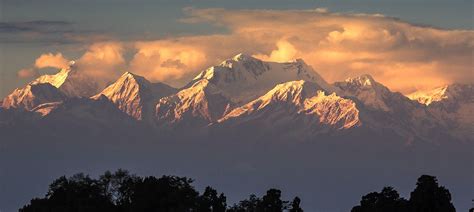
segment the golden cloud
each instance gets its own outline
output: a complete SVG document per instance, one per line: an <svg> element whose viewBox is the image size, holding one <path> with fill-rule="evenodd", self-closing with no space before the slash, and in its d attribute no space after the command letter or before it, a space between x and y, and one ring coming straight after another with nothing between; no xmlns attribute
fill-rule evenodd
<svg viewBox="0 0 474 212"><path fill-rule="evenodd" d="M392 90L407 93L420 89L427 89L454 82L474 83L472 68L474 45L474 30L450 30L412 24L393 18L377 14L353 14L333 13L323 8L311 10L247 10L203 9L185 8L187 17L179 21L190 24L205 22L219 28L223 32L206 35L192 35L149 41L138 41L125 45L118 42L105 42L93 44L78 61L77 66L85 72L96 77L111 79L126 69L141 75L152 81L161 81L177 87L182 86L199 72L239 53L247 53L264 60L282 62L302 58L329 82L338 81L364 74L370 74L377 80L386 85ZM123 56L129 46L135 51L130 61L126 62ZM50 54L49 58L59 56Z"/></svg>
<svg viewBox="0 0 474 212"><path fill-rule="evenodd" d="M272 51L271 51L270 55L261 54L253 55L256 57L262 60L268 61L281 62L285 62L297 59L296 56L298 52L298 51L292 44L285 40L281 40L276 43L276 45L277 49Z"/></svg>
<svg viewBox="0 0 474 212"><path fill-rule="evenodd" d="M229 33L217 35L186 37L170 40L163 40L159 42L178 45L185 43L189 49L198 49L206 55L207 60L201 62L197 67L188 66L181 71L188 72L196 71L202 64L211 65L215 63L214 58L224 58L239 52L245 52L265 60L276 61L280 62L297 58L301 58L316 69L324 78L331 82L363 74L370 74L393 90L400 91L407 93L416 89L425 89L453 82L472 83L474 79L472 72L472 67L474 44L474 30L449 30L412 24L378 14L353 14L331 13L326 9L304 10L250 10L200 9L186 8L187 18L180 20L186 23L206 22L222 28Z"/></svg>
<svg viewBox="0 0 474 212"><path fill-rule="evenodd" d="M95 43L88 47L87 51L77 60L75 65L76 69L85 75L107 82L115 79L123 72L125 68L126 62L123 55L125 49L122 43L118 42L98 42L100 43Z"/></svg>
<svg viewBox="0 0 474 212"><path fill-rule="evenodd" d="M134 45L137 51L130 63L130 69L136 73L144 76L153 81L173 81L182 78L186 73L191 71L193 68L202 67L207 60L205 52L198 47L200 46L177 42L175 43L167 41L158 41L154 42L138 42Z"/></svg>
<svg viewBox="0 0 474 212"><path fill-rule="evenodd" d="M47 67L62 69L62 68L66 68L68 66L69 60L67 59L60 53L52 54L54 53L45 53L47 54L43 54L35 60L35 67L40 69L43 68L49 68Z"/></svg>

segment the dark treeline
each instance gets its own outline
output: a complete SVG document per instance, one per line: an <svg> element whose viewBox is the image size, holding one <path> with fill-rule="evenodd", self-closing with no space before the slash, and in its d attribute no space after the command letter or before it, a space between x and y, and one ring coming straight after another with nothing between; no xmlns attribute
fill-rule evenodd
<svg viewBox="0 0 474 212"><path fill-rule="evenodd" d="M249 198L231 206L227 205L226 196L210 187L206 187L201 195L192 185L192 180L186 177L164 176L157 178L152 176L146 177L140 177L123 170L119 170L113 173L107 171L96 180L84 174L77 174L68 178L64 176L57 179L50 185L47 193L44 198L35 198L22 208L19 212L92 212L96 211L107 212L139 212L143 211L186 212L194 211L203 212L278 212L286 211L293 212L302 212L303 210L300 206L301 200L297 196L291 201L281 200L281 190L271 188L261 197L251 194ZM411 192L409 200L400 197L397 191L390 187L383 188L381 192L372 192L362 197L359 205L352 208L352 212L456 212L451 200L451 193L444 187L439 185L435 176L422 175L418 180L415 189Z"/></svg>
<svg viewBox="0 0 474 212"><path fill-rule="evenodd" d="M401 198L398 192L391 187L384 187L381 192L373 192L363 196L359 205L352 208L351 212L428 212L454 212L456 211L451 201L451 195L448 189L442 186L439 186L436 177L427 175L423 175L417 179L416 188L410 193L410 197L408 200Z"/></svg>
<svg viewBox="0 0 474 212"><path fill-rule="evenodd" d="M208 212L260 212L275 212L284 211L301 212L300 204L301 200L297 196L290 202L281 199L281 191L277 189L270 189L260 198L254 195L228 208L226 201L226 196L207 186L201 195L192 185L193 180L185 177L165 176L158 178L152 176L146 177L140 177L123 170L119 170L114 173L107 171L96 180L87 175L77 174L68 178L64 176L57 179L50 185L47 193L44 198L35 198L18 211L23 212L93 212L97 211L104 212L185 212L191 211Z"/></svg>

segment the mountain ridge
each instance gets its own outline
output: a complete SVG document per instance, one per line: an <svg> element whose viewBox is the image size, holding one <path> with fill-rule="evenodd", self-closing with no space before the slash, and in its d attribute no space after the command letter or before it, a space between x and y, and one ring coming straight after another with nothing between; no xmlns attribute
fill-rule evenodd
<svg viewBox="0 0 474 212"><path fill-rule="evenodd" d="M60 108L64 108L65 100L72 109L70 98L84 98L89 100L76 101L79 108L99 107L99 109L86 109L82 111L100 111L107 108L99 105L107 105L106 100L120 111L135 120L146 122L161 131L183 130L186 132L206 130L219 125L230 128L247 125L271 134L273 126L284 134L284 126L292 130L291 134L311 138L316 135L327 133L341 133L350 129L364 128L374 133L379 130L390 131L408 140L415 138L428 141L437 139L432 136L438 131L461 135L454 138L464 140L473 140L470 131L473 118L469 114L473 107L472 87L455 86L449 94L459 94L456 98L449 98L450 102L433 101L428 104L422 104L399 93L392 91L369 75L363 75L331 84L327 83L323 78L302 60L280 63L263 61L246 54L240 54L202 71L185 86L179 90L162 83L151 83L146 78L126 71L117 80L101 90L89 95L94 90L98 89L94 81L85 83L84 88L80 87L84 79L72 66L68 69L63 69L54 75L44 75L34 80L24 88L15 90L10 97L2 100L2 108L9 110L9 105L26 109L45 118ZM31 88L48 87L56 95L31 95ZM456 127L449 127L455 122Z"/></svg>

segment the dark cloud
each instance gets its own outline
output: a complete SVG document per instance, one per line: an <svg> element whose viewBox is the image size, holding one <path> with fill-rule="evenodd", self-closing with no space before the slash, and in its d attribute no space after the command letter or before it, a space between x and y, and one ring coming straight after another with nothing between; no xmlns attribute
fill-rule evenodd
<svg viewBox="0 0 474 212"><path fill-rule="evenodd" d="M8 33L31 32L52 33L65 32L72 32L72 27L73 23L64 21L58 21L38 20L33 21L21 22L0 22L0 33Z"/></svg>
<svg viewBox="0 0 474 212"><path fill-rule="evenodd" d="M84 43L99 41L103 39L110 39L110 36L107 36L102 32L91 30L81 29L77 27L75 23L66 21L50 20L31 20L33 21L15 22L0 22L0 43L31 43L54 44Z"/></svg>

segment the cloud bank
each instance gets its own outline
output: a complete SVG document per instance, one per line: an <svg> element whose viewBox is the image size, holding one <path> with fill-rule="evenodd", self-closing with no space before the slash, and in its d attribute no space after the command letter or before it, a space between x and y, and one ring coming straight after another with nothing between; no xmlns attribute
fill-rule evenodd
<svg viewBox="0 0 474 212"><path fill-rule="evenodd" d="M126 61L124 57L125 50L124 45L120 42L108 41L110 42L103 42L95 43L87 47L83 55L76 60L73 69L81 74L81 76L88 78L92 78L103 86L117 79L126 69ZM41 55L35 60L34 67L19 70L16 75L20 78L30 78L37 77L40 69L47 68L52 68L61 69L69 67L70 61L68 58L64 57L62 53L46 53Z"/></svg>
<svg viewBox="0 0 474 212"><path fill-rule="evenodd" d="M221 29L222 33L217 33L206 35L192 35L148 41L130 41L123 43L112 42L92 45L80 59L80 65L101 77L115 73L119 67L138 73L153 81L162 81L175 86L180 86L202 70L234 55L243 52L265 60L281 62L302 58L327 80L331 82L338 81L363 74L370 74L393 90L407 93L417 90L423 90L454 82L467 83L474 82L473 66L474 30L448 30L408 23L398 19L377 14L363 14L331 13L327 9L301 10L232 10L216 8L208 9L185 8L187 16L179 21L186 24L207 23ZM128 62L124 57L126 52L133 54Z"/></svg>
<svg viewBox="0 0 474 212"><path fill-rule="evenodd" d="M95 43L89 46L86 52L76 61L75 68L80 72L84 73L84 74L100 80L101 79L104 81L108 81L116 79L121 73L125 71L124 47L122 43L118 42L114 42L105 42Z"/></svg>
<svg viewBox="0 0 474 212"><path fill-rule="evenodd" d="M302 58L329 81L335 81L367 73L372 75L393 90L408 92L418 89L425 89L448 83L457 82L465 83L474 81L472 70L474 43L474 32L465 30L447 30L412 24L378 14L351 14L331 13L326 9L304 10L240 10L214 9L185 9L189 16L181 21L188 23L195 23L206 22L228 30L228 33L220 36L189 37L181 40L189 40L198 39L199 44L206 55L214 49L227 49L213 58L223 58L240 51L244 51L265 60L282 62L298 58ZM224 47L218 44L226 43Z"/></svg>
<svg viewBox="0 0 474 212"><path fill-rule="evenodd" d="M45 68L49 68L62 69L68 67L69 61L68 59L64 57L62 53L44 53L39 56L35 61L33 67L27 68L22 69L17 72L17 77L20 78L25 78L25 79L37 77L40 75L39 70Z"/></svg>
<svg viewBox="0 0 474 212"><path fill-rule="evenodd" d="M44 68L48 68L48 67L60 69L68 67L69 60L67 59L60 53L52 54L54 53L45 53L47 54L43 54L35 60L35 67L39 69Z"/></svg>

